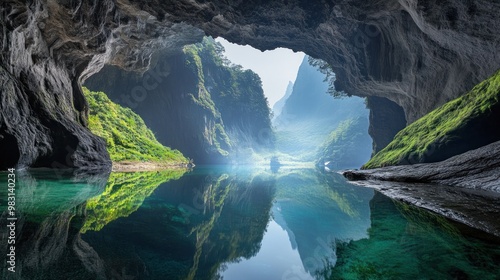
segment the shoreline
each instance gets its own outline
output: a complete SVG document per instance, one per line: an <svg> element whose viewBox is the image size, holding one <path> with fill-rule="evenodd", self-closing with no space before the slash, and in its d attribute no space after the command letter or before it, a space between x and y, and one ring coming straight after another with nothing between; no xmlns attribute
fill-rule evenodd
<svg viewBox="0 0 500 280"><path fill-rule="evenodd" d="M112 168L111 172L140 172L153 171L168 170L185 169L189 169L195 166L191 163L166 163L158 162L124 161L121 162L112 162Z"/></svg>
<svg viewBox="0 0 500 280"><path fill-rule="evenodd" d="M398 200L430 211L457 222L492 235L496 237L500 237L500 225L496 217L500 211L500 193L490 190L474 189L431 183L413 183L407 182L387 181L368 178L363 180L349 180L349 182L356 185L375 189L390 198ZM345 176L345 172L339 172Z"/></svg>

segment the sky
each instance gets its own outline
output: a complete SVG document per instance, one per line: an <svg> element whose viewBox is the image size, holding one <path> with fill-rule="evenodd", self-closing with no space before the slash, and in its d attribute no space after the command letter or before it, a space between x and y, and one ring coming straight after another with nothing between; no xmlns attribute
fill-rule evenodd
<svg viewBox="0 0 500 280"><path fill-rule="evenodd" d="M288 49L278 48L274 50L262 52L248 45L243 46L230 43L224 39L219 37L215 40L221 43L225 49L225 54L228 59L235 64L239 64L246 69L251 69L259 75L262 81L263 85L264 94L268 99L271 109L275 102L279 100L285 93L289 81L294 82L300 65L305 54L301 52L294 52Z"/></svg>

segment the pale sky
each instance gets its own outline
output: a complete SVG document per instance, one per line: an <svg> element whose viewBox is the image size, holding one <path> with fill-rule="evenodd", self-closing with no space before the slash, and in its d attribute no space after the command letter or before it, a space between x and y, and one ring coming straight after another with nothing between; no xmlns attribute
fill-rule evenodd
<svg viewBox="0 0 500 280"><path fill-rule="evenodd" d="M294 82L300 65L305 54L301 52L294 52L288 49L278 48L274 50L262 52L248 45L243 46L230 43L224 39L219 37L215 39L225 47L225 54L228 59L235 64L239 64L246 69L251 69L259 75L262 81L264 93L268 100L271 108L273 107L274 103L280 99L285 93L289 81Z"/></svg>

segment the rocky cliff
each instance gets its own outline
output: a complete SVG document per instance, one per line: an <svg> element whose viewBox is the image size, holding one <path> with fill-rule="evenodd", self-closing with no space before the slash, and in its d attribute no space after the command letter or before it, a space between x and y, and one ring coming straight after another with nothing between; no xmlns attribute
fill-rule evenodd
<svg viewBox="0 0 500 280"><path fill-rule="evenodd" d="M274 105L272 109L273 113L273 121L274 121L276 117L280 115L285 104L287 100L291 94L293 90L293 82L289 81L284 96L279 99Z"/></svg>
<svg viewBox="0 0 500 280"><path fill-rule="evenodd" d="M154 67L144 73L127 72L117 67L108 66L86 81L86 85L91 89L104 91L114 101L137 112L154 132L158 140L163 144L181 151L197 163L223 163L232 160L240 160L235 158L241 148L246 147L257 149L261 147L269 147L272 143L272 134L270 120L270 113L267 102L263 94L260 78L251 70L242 70L240 66L230 66L223 54L223 47L207 36L202 43L186 46L183 51L174 54L164 53L155 58Z"/></svg>
<svg viewBox="0 0 500 280"><path fill-rule="evenodd" d="M482 0L436 2L411 0L384 0L375 2L358 0L340 0L334 2L297 0L228 2L224 1L121 1L101 0L90 3L83 1L53 1L35 0L30 2L10 0L0 3L1 50L0 77L2 88L0 95L0 128L2 152L2 169L12 165L27 166L70 166L109 165L109 158L104 150L104 144L85 129L88 109L80 87L81 82L101 69L104 64L112 64L125 69L143 69L148 68L151 54L160 47L170 51L201 39L202 31L213 36L222 36L232 42L251 45L262 50L281 46L307 53L330 63L337 77L336 88L355 95L385 97L404 108L406 119L410 123L436 107L456 97L494 72L500 63L499 48L500 29L497 14L500 9L500 3Z"/></svg>

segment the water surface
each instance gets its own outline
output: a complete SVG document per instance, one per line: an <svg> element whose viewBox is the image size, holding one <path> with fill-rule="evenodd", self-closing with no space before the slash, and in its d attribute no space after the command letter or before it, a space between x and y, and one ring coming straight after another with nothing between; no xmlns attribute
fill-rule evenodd
<svg viewBox="0 0 500 280"><path fill-rule="evenodd" d="M19 172L16 194L18 208L16 273L9 272L2 266L2 279L368 279L498 279L500 252L498 239L484 234L481 240L470 235L470 230L431 213L390 199L371 189L351 185L338 174L324 173L314 169L280 170L277 174L263 169L220 167L200 167L190 172L178 171L99 174L71 174L47 172ZM2 218L1 252L6 252L5 217L6 191L3 187L0 191ZM6 182L6 174L0 174L0 180Z"/></svg>

